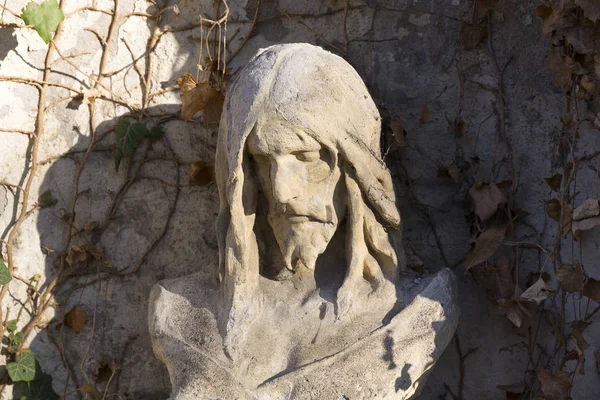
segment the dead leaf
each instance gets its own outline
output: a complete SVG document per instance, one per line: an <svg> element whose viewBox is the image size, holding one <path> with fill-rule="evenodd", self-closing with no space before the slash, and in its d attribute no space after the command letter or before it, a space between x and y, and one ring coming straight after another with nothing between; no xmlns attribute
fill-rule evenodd
<svg viewBox="0 0 600 400"><path fill-rule="evenodd" d="M429 116L429 110L427 106L428 105L423 105L419 122L420 122L421 125L425 125L423 124L427 123Z"/></svg>
<svg viewBox="0 0 600 400"><path fill-rule="evenodd" d="M397 145L401 148L406 146L406 132L401 122L394 118L390 124L390 128L392 132Z"/></svg>
<svg viewBox="0 0 600 400"><path fill-rule="evenodd" d="M593 59L594 61L594 72L597 78L600 78L600 57L599 55L595 55Z"/></svg>
<svg viewBox="0 0 600 400"><path fill-rule="evenodd" d="M84 228L87 233L90 233L96 229L100 226L99 222L91 219L88 219L90 220L86 221Z"/></svg>
<svg viewBox="0 0 600 400"><path fill-rule="evenodd" d="M550 57L549 65L551 69L555 75L555 79L558 84L559 88L565 93L571 92L572 86L572 76L573 72L571 68L566 64L563 58L559 54L555 52Z"/></svg>
<svg viewBox="0 0 600 400"><path fill-rule="evenodd" d="M550 177L544 177L544 179L548 185L553 191L558 192L560 191L560 189L562 181L562 174L558 173L557 173Z"/></svg>
<svg viewBox="0 0 600 400"><path fill-rule="evenodd" d="M509 400L513 400L513 399L517 400L521 398L521 394L525 391L525 383L526 382L522 381L520 382L508 385L497 385L497 388L506 392L506 399Z"/></svg>
<svg viewBox="0 0 600 400"><path fill-rule="evenodd" d="M84 90L83 97L81 104L94 104L96 98L97 98L101 97L102 93L97 88L93 88L85 91Z"/></svg>
<svg viewBox="0 0 600 400"><path fill-rule="evenodd" d="M577 221L573 221L572 226L573 235L578 238L579 232L584 231L590 230L594 228L600 224L600 216L596 216L598 217L588 218Z"/></svg>
<svg viewBox="0 0 600 400"><path fill-rule="evenodd" d="M477 12L477 14L481 17L485 17L489 11L493 11L497 5L498 4L498 0L475 0L475 8Z"/></svg>
<svg viewBox="0 0 600 400"><path fill-rule="evenodd" d="M584 12L585 17L589 19L595 23L600 17L600 3L596 0L575 0L575 4L579 6Z"/></svg>
<svg viewBox="0 0 600 400"><path fill-rule="evenodd" d="M77 387L77 391L89 394L93 400L102 400L104 399L104 395L93 385L89 384L90 385L84 385L78 388Z"/></svg>
<svg viewBox="0 0 600 400"><path fill-rule="evenodd" d="M562 287L565 291L573 293L582 290L584 285L584 276L582 268L579 262L576 261L573 265L569 264L562 264L556 273L556 279L560 282Z"/></svg>
<svg viewBox="0 0 600 400"><path fill-rule="evenodd" d="M542 18L542 30L543 34L547 36L555 30L560 27L561 27L561 23L564 19L564 13L560 10L549 6L541 5L536 8L536 15Z"/></svg>
<svg viewBox="0 0 600 400"><path fill-rule="evenodd" d="M489 291L495 301L504 300L508 300L514 296L516 287L516 283L513 277L512 266L508 257L502 256L497 259L495 266L489 264L477 266L473 268L473 274L476 281L480 286Z"/></svg>
<svg viewBox="0 0 600 400"><path fill-rule="evenodd" d="M215 178L215 170L213 165L210 165L203 161L197 161L199 162L192 163L190 167L190 175L189 184L192 186L204 186L214 182Z"/></svg>
<svg viewBox="0 0 600 400"><path fill-rule="evenodd" d="M596 302L600 304L600 281L593 278L588 278L583 288L582 293L584 296L588 297Z"/></svg>
<svg viewBox="0 0 600 400"><path fill-rule="evenodd" d="M536 282L524 292L519 296L523 299L531 301L535 301L538 305L548 298L553 296L556 292L546 285L546 281L541 276Z"/></svg>
<svg viewBox="0 0 600 400"><path fill-rule="evenodd" d="M80 307L75 305L65 316L64 323L71 329L76 333L80 333L84 328L88 320L88 316L87 312Z"/></svg>
<svg viewBox="0 0 600 400"><path fill-rule="evenodd" d="M461 119L457 121L456 119L454 120L448 120L448 131L453 135L458 138L462 137L467 130L468 129L468 125L465 121Z"/></svg>
<svg viewBox="0 0 600 400"><path fill-rule="evenodd" d="M499 311L506 315L509 320L518 328L525 327L529 319L535 314L535 310L537 307L533 302L521 301L519 298L506 300L503 299L498 301L498 307Z"/></svg>
<svg viewBox="0 0 600 400"><path fill-rule="evenodd" d="M573 211L573 220L577 221L597 216L600 214L600 205L597 199L587 199Z"/></svg>
<svg viewBox="0 0 600 400"><path fill-rule="evenodd" d="M561 400L563 397L572 386L567 373L563 371L558 371L554 376L547 370L544 369L537 371L537 376L540 382L542 391L548 400Z"/></svg>
<svg viewBox="0 0 600 400"><path fill-rule="evenodd" d="M564 202L554 198L547 202L545 208L547 215L552 219L558 222L560 218L562 210L561 203L565 206L564 208L563 223L561 224L562 228L562 237L565 238L568 234L571 229L572 221L572 210Z"/></svg>
<svg viewBox="0 0 600 400"><path fill-rule="evenodd" d="M417 256L412 248L408 245L406 245L405 248L406 257L407 265L410 268L415 270L420 271L423 269L424 265L423 261Z"/></svg>
<svg viewBox="0 0 600 400"><path fill-rule="evenodd" d="M461 179L461 174L460 170L456 164L453 163L449 165L443 165L438 168L438 177L449 179L452 179L454 182L459 183Z"/></svg>
<svg viewBox="0 0 600 400"><path fill-rule="evenodd" d="M474 205L475 213L483 223L484 222L491 218L501 206L506 204L507 200L502 192L495 183L487 184L486 182L478 184L477 183L470 188L469 193Z"/></svg>
<svg viewBox="0 0 600 400"><path fill-rule="evenodd" d="M488 33L487 28L483 26L472 24L467 23L463 22L461 26L461 36L465 51L466 50L471 50L476 48L479 44L487 39Z"/></svg>
<svg viewBox="0 0 600 400"><path fill-rule="evenodd" d="M222 111L224 100L223 94L215 89L206 81L197 83L190 73L185 73L176 81L180 88L180 95L182 103L182 119L187 122L199 111L202 115L203 119L206 124L214 123L218 123Z"/></svg>
<svg viewBox="0 0 600 400"><path fill-rule="evenodd" d="M474 266L484 262L493 255L500 246L505 235L506 227L502 226L503 227L492 227L483 232L477 239L475 243L475 247L473 249L468 255L465 261L465 269L468 270Z"/></svg>
<svg viewBox="0 0 600 400"><path fill-rule="evenodd" d="M574 341L575 345L575 350L577 354L578 364L578 370L580 374L585 375L585 370L584 368L585 364L585 357L584 353L587 348L589 348L589 343L584 339L583 332L591 323L578 320L572 322L571 325L572 330L571 337Z"/></svg>
<svg viewBox="0 0 600 400"><path fill-rule="evenodd" d="M545 209L548 216L552 219L558 222L560 220L561 208L561 204L559 200L557 199L552 199L547 202L546 201Z"/></svg>
<svg viewBox="0 0 600 400"><path fill-rule="evenodd" d="M594 83L587 75L583 75L580 80L579 85L587 92L591 94L594 94L596 90L596 87Z"/></svg>

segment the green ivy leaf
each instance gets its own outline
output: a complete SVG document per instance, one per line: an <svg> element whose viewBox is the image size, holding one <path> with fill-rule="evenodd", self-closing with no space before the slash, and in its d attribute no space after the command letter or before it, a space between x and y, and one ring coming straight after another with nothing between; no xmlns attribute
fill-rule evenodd
<svg viewBox="0 0 600 400"><path fill-rule="evenodd" d="M38 367L38 372L39 372L34 381L31 382L29 386L30 388L30 394L27 400L57 400L60 398L58 394L55 393L52 387L52 376L48 374L41 372Z"/></svg>
<svg viewBox="0 0 600 400"><path fill-rule="evenodd" d="M15 362L11 362L6 365L7 370L10 377L13 382L23 381L28 382L34 380L36 371L36 361L34 355L32 351L26 348L21 354L17 356Z"/></svg>
<svg viewBox="0 0 600 400"><path fill-rule="evenodd" d="M57 204L59 200L55 199L51 190L47 190L39 196L38 203L40 207L40 208L44 208L51 207Z"/></svg>
<svg viewBox="0 0 600 400"><path fill-rule="evenodd" d="M132 123L130 120L125 118L118 121L115 128L116 142L114 153L114 157L116 169L118 171L120 163L122 159L131 155L136 150L140 143L149 133L145 123L139 122Z"/></svg>
<svg viewBox="0 0 600 400"><path fill-rule="evenodd" d="M10 332L8 336L9 340L9 350L14 353L18 351L19 345L23 342L24 338L24 333L22 332Z"/></svg>
<svg viewBox="0 0 600 400"><path fill-rule="evenodd" d="M12 276L8 268L4 262L4 261L0 259L0 285L5 285L8 283L12 280Z"/></svg>
<svg viewBox="0 0 600 400"><path fill-rule="evenodd" d="M162 127L163 126L157 125L152 128L147 136L147 137L150 141L151 142L155 142L161 139L165 134L165 132Z"/></svg>
<svg viewBox="0 0 600 400"><path fill-rule="evenodd" d="M22 11L21 17L26 24L34 27L34 28L46 44L50 42L51 38L50 32L55 32L60 22L64 20L64 14L60 8L56 0L48 0L38 5L31 0Z"/></svg>
<svg viewBox="0 0 600 400"><path fill-rule="evenodd" d="M8 332L12 332L16 331L17 327L18 320L16 319L11 320L7 321L7 325L6 325Z"/></svg>

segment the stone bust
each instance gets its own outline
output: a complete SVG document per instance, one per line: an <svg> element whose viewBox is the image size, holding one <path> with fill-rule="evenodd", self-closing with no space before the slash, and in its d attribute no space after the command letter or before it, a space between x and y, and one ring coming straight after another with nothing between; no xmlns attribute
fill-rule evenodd
<svg viewBox="0 0 600 400"><path fill-rule="evenodd" d="M227 95L220 125L216 159L216 171L220 205L217 227L220 263L214 275L198 274L157 284L151 295L149 316L155 354L167 365L173 386L172 399L363 399L378 398L409 399L417 395L430 369L451 339L457 323L456 291L452 273L446 270L416 283L414 279L400 279L405 265L400 238L401 220L389 171L380 157L380 114L360 77L344 59L306 43L272 46L259 52L236 77Z"/></svg>

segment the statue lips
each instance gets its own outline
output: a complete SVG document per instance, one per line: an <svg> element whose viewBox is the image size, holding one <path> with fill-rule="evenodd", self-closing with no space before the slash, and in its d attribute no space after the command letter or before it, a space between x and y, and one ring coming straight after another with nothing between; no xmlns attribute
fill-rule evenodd
<svg viewBox="0 0 600 400"><path fill-rule="evenodd" d="M288 203L282 204L280 203L277 208L278 208L280 216L289 223L294 224L306 222L310 222L331 223L324 215L318 215L325 213L320 213L316 210L310 209L311 207L304 206L300 204L294 204Z"/></svg>
<svg viewBox="0 0 600 400"><path fill-rule="evenodd" d="M293 224L298 223L308 222L309 221L314 220L309 217L304 215L292 214L284 214L287 221Z"/></svg>

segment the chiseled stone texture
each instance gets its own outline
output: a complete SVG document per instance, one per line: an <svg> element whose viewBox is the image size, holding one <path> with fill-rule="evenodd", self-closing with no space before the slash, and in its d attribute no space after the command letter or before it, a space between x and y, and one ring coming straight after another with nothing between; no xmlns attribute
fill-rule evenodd
<svg viewBox="0 0 600 400"><path fill-rule="evenodd" d="M292 399L304 400L317 399L413 399L421 390L435 362L451 339L458 323L457 290L456 279L451 271L444 269L431 278L399 287L404 301L416 294L413 301L384 325L379 324L375 329L365 331L360 319L348 322L338 321L332 307L326 308L322 318L304 317L303 324L297 324L297 313L287 312L268 313L258 322L269 329L262 332L258 340L248 343L245 356L283 360L287 368L265 380L254 381L257 375L266 373L269 366L260 362L253 363L251 368L246 365L236 366L223 351L224 346L215 316L222 305L222 295L210 277L195 274L190 277L164 281L155 287L151 295L149 316L154 347L157 356L167 365L173 384L172 400L235 399L275 400ZM308 337L321 357L307 364L295 365L293 355L281 351L277 344L281 338L298 334ZM274 282L275 290L282 295L278 303L302 301L293 297L294 287L284 282ZM303 313L312 308L318 313L321 300L313 299L297 308ZM330 341L324 348L317 343L323 336ZM198 292L198 286L206 289Z"/></svg>

